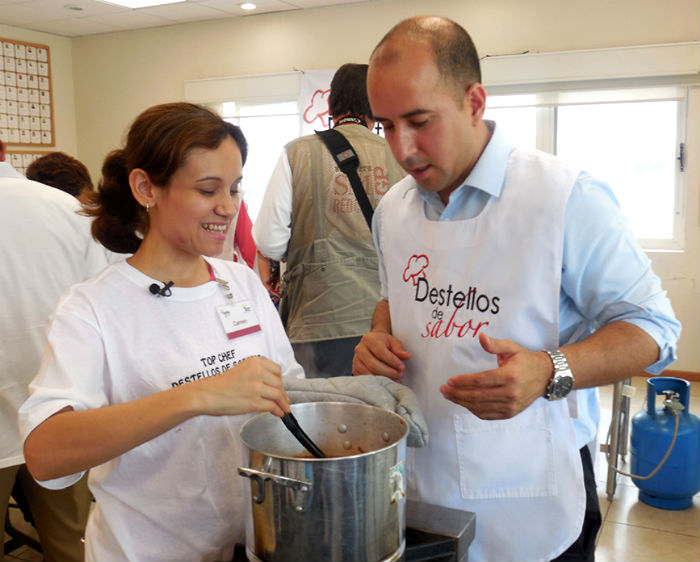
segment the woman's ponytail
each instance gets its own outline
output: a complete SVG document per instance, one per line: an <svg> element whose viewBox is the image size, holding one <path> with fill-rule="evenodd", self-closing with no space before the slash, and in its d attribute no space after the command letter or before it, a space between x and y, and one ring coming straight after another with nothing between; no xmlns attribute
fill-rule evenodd
<svg viewBox="0 0 700 562"><path fill-rule="evenodd" d="M145 209L139 204L133 196L129 183L126 157L123 149L119 149L111 152L105 159L102 169L102 177L97 190L90 197L89 202L85 205L87 214L93 217L92 230L93 237L110 250L117 253L134 253L139 247L148 224L148 216Z"/></svg>

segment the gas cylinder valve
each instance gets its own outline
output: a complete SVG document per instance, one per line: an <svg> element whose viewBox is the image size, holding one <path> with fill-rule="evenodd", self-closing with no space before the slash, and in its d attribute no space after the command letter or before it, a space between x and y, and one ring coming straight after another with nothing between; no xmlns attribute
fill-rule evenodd
<svg viewBox="0 0 700 562"><path fill-rule="evenodd" d="M672 390L665 390L661 393L665 396L663 403L665 407L675 415L677 415L685 409L684 405L680 402L680 395Z"/></svg>

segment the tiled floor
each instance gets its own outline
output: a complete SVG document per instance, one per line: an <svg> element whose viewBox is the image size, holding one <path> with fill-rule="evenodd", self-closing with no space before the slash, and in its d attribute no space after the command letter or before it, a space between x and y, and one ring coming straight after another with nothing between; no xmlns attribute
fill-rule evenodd
<svg viewBox="0 0 700 562"><path fill-rule="evenodd" d="M700 560L700 494L696 495L692 506L686 510L674 511L655 508L638 501L638 490L629 477L618 475L612 502L608 501L606 490L607 467L604 455L599 453L596 468L599 497L604 521L598 540L596 562L696 562ZM601 388L602 421L600 433L602 442L606 437L612 413L613 386ZM636 390L630 404L630 417L643 409L646 396L646 378L636 377L631 381ZM28 547L23 547L9 554L6 560L34 562L41 562L41 555ZM694 382L691 386L690 412L700 416L700 383ZM625 463L618 467L629 473L629 454ZM28 530L23 521L14 521L19 529Z"/></svg>

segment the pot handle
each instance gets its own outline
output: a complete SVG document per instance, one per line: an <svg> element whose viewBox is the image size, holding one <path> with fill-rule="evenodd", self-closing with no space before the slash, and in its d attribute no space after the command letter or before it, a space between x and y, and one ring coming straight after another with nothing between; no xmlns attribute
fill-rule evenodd
<svg viewBox="0 0 700 562"><path fill-rule="evenodd" d="M238 467L238 471L240 475L249 478L258 484L258 494L253 496L253 500L259 504L263 502L265 497L265 490L264 486L266 481L270 480L274 483L282 486L289 487L298 492L297 500L301 499L299 496L309 493L312 488L312 483L307 481L299 480L250 468ZM296 511L304 511L301 502L297 501Z"/></svg>

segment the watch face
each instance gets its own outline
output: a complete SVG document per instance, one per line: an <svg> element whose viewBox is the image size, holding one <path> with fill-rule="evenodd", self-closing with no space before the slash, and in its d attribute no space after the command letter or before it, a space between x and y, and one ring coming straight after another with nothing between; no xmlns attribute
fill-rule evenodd
<svg viewBox="0 0 700 562"><path fill-rule="evenodd" d="M566 396L570 393L573 388L574 381L572 376L564 376L557 378L554 382L554 386L552 394L554 396L557 398L562 398Z"/></svg>

